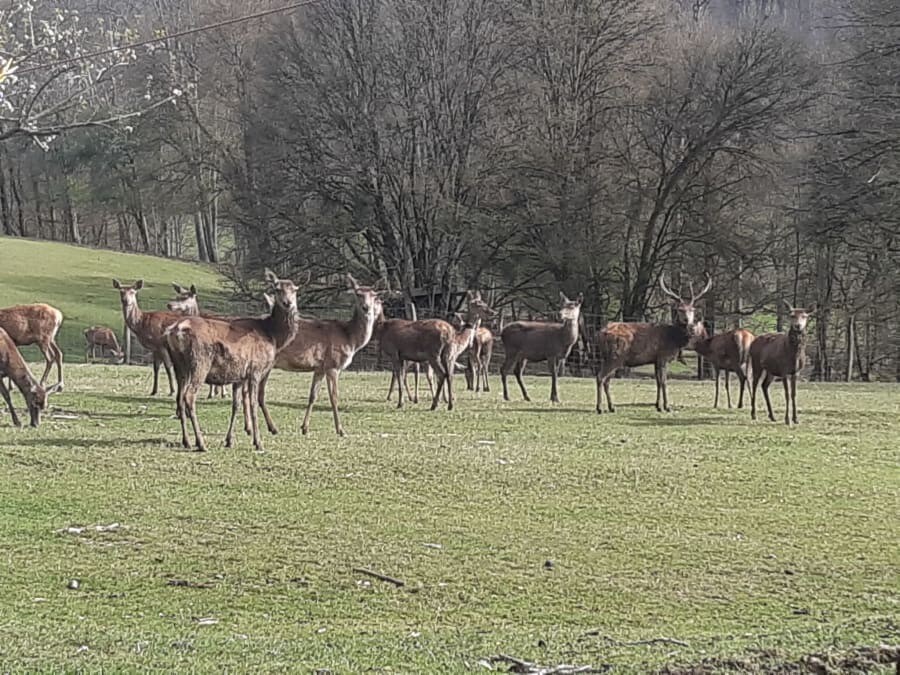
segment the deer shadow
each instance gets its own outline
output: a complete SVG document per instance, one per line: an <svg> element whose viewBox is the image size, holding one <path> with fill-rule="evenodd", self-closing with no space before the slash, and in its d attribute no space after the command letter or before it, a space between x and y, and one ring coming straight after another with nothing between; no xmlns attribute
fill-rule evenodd
<svg viewBox="0 0 900 675"><path fill-rule="evenodd" d="M87 448L94 447L109 448L140 444L165 445L171 444L170 439L158 438L126 439L128 440L116 439L65 438L54 437L50 438L32 438L16 439L16 446L29 447L78 448Z"/></svg>

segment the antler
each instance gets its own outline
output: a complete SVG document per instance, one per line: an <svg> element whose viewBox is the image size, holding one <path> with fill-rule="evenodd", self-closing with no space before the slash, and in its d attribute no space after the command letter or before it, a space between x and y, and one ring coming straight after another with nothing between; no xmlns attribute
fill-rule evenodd
<svg viewBox="0 0 900 675"><path fill-rule="evenodd" d="M710 290L712 283L711 276L707 273L707 279L706 284L703 288L698 295L694 296L692 286L691 287L692 298L691 303L693 305L699 300Z"/></svg>
<svg viewBox="0 0 900 675"><path fill-rule="evenodd" d="M663 274L660 277L660 286L663 292L670 297L677 301L681 302L682 298L677 294L672 291L666 286Z"/></svg>

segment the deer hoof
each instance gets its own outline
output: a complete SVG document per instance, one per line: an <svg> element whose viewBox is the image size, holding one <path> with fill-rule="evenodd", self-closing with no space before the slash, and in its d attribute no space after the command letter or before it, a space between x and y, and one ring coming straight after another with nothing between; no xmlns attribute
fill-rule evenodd
<svg viewBox="0 0 900 675"><path fill-rule="evenodd" d="M301 426L301 432L304 436L308 435L309 427L304 425L305 426Z"/></svg>
<svg viewBox="0 0 900 675"><path fill-rule="evenodd" d="M277 435L278 433L278 429L273 424L272 426L268 426L268 429L271 435Z"/></svg>
<svg viewBox="0 0 900 675"><path fill-rule="evenodd" d="M341 428L337 430L337 435L341 437L345 437L346 435L345 430L344 432L343 428Z"/></svg>
<svg viewBox="0 0 900 675"><path fill-rule="evenodd" d="M224 445L227 448L231 448L233 445L233 439L230 437L226 437Z"/></svg>

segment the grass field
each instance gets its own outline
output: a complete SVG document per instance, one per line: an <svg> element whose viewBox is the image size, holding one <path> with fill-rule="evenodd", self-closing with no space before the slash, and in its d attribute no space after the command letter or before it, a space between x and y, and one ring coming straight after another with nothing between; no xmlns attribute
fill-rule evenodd
<svg viewBox="0 0 900 675"><path fill-rule="evenodd" d="M653 411L651 382L614 382L619 413L594 415L591 381L561 380L562 406L549 406L547 378L529 378L535 403L502 403L498 394L460 393L457 411L431 413L422 403L399 412L384 400L386 374L349 374L341 381L346 439L334 436L327 403L316 408L309 437L299 436L299 405L306 397L309 377L276 373L270 395L283 434L266 438L267 452L256 454L243 434L234 449L222 448L228 403L204 400L199 411L212 450L205 454L182 452L171 401L148 399L149 369L69 365L66 392L53 399L54 410L39 430L17 430L0 414L0 532L4 550L0 604L0 669L29 671L162 669L195 671L486 672L479 661L500 652L544 664L612 665L615 673L647 673L668 664L710 663L711 673L732 664L768 670L811 653L839 655L853 648L898 642L900 486L900 389L890 385L801 385L801 427L750 421L746 411L711 410L711 384L679 381L669 384L676 412L662 416ZM403 580L400 588L353 571L361 566Z"/></svg>
<svg viewBox="0 0 900 675"><path fill-rule="evenodd" d="M0 307L23 303L45 302L59 308L65 316L58 341L68 361L83 360L85 346L83 330L90 325L100 324L115 328L121 339L123 323L119 294L111 287L111 279L115 277L127 284L141 277L146 281L140 297L141 306L146 309L163 309L165 302L173 297L172 281L185 285L196 284L207 303L219 304L223 303L222 279L212 267L147 256L119 253L48 242L0 237ZM31 358L38 358L37 350L30 349L25 353Z"/></svg>

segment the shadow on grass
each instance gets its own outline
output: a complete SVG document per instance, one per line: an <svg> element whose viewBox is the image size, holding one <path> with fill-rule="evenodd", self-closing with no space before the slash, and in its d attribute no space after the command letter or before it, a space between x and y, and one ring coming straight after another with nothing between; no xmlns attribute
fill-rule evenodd
<svg viewBox="0 0 900 675"><path fill-rule="evenodd" d="M16 439L16 446L35 447L78 448L101 447L120 447L140 445L155 445L172 446L174 442L166 438L140 438L124 440L120 439L63 438L31 438ZM180 442L176 446L181 449Z"/></svg>

